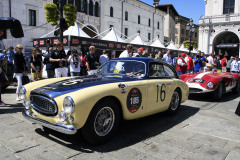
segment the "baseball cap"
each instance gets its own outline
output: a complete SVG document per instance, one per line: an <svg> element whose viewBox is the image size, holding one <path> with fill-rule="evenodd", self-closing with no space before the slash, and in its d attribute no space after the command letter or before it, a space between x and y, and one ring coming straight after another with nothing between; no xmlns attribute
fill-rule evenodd
<svg viewBox="0 0 240 160"><path fill-rule="evenodd" d="M143 52L144 51L143 48L140 48L137 50Z"/></svg>
<svg viewBox="0 0 240 160"><path fill-rule="evenodd" d="M187 53L182 53L181 55L182 57L187 55L185 54Z"/></svg>
<svg viewBox="0 0 240 160"><path fill-rule="evenodd" d="M0 53L0 60L3 60L5 57L6 56L2 53Z"/></svg>

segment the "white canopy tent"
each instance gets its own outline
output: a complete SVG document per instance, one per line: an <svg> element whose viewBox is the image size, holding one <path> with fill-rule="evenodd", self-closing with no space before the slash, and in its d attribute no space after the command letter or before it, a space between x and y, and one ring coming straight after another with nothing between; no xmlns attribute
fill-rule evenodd
<svg viewBox="0 0 240 160"><path fill-rule="evenodd" d="M173 50L178 50L178 49L175 45L173 41L169 42L171 43L165 48Z"/></svg>
<svg viewBox="0 0 240 160"><path fill-rule="evenodd" d="M146 45L146 44L142 39L139 34L133 39L133 40L128 43L130 43L140 45Z"/></svg>
<svg viewBox="0 0 240 160"><path fill-rule="evenodd" d="M182 44L178 50L186 52L188 52L188 49L186 48L184 48L184 44Z"/></svg>
<svg viewBox="0 0 240 160"><path fill-rule="evenodd" d="M165 48L165 46L161 43L159 39L157 39L150 45L154 47Z"/></svg>
<svg viewBox="0 0 240 160"><path fill-rule="evenodd" d="M64 31L63 35L66 36L76 36L88 38L92 38L84 32L75 21L75 25L73 26L71 26L67 29L69 30Z"/></svg>
<svg viewBox="0 0 240 160"><path fill-rule="evenodd" d="M102 38L102 40L112 41L117 42L124 42L117 34L114 29L115 28L111 28L111 30L107 35Z"/></svg>
<svg viewBox="0 0 240 160"><path fill-rule="evenodd" d="M197 50L195 48L190 52L194 53L197 53Z"/></svg>

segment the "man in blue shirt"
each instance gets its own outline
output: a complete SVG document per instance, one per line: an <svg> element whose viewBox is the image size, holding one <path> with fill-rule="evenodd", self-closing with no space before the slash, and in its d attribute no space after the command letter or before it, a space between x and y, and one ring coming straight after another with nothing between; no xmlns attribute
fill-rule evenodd
<svg viewBox="0 0 240 160"><path fill-rule="evenodd" d="M193 62L195 66L194 69L195 73L197 73L201 70L203 70L203 63L201 57L201 51L198 51L196 56L194 57Z"/></svg>
<svg viewBox="0 0 240 160"><path fill-rule="evenodd" d="M171 51L172 50L168 49L166 54L163 55L163 61L171 65L173 64L173 59L172 61L171 54L170 55Z"/></svg>
<svg viewBox="0 0 240 160"><path fill-rule="evenodd" d="M13 61L15 52L14 51L14 47L12 46L10 46L7 53L8 57L8 67L11 71L12 74L13 72Z"/></svg>

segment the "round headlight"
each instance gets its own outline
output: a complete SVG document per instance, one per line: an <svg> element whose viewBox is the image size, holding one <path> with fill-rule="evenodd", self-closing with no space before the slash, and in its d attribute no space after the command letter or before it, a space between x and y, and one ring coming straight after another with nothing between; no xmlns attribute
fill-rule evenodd
<svg viewBox="0 0 240 160"><path fill-rule="evenodd" d="M74 112L75 106L73 99L69 96L68 96L66 97L65 97L63 101L63 105L64 111L68 114L72 114Z"/></svg>
<svg viewBox="0 0 240 160"><path fill-rule="evenodd" d="M28 110L30 109L30 102L28 100L25 104L24 102L25 109Z"/></svg>
<svg viewBox="0 0 240 160"><path fill-rule="evenodd" d="M213 88L214 87L214 83L212 82L208 82L206 86L209 88Z"/></svg>
<svg viewBox="0 0 240 160"><path fill-rule="evenodd" d="M62 122L66 121L67 117L66 113L63 111L61 113L60 111L59 117Z"/></svg>
<svg viewBox="0 0 240 160"><path fill-rule="evenodd" d="M26 89L23 87L21 87L20 90L19 97L21 100L25 100L26 98Z"/></svg>

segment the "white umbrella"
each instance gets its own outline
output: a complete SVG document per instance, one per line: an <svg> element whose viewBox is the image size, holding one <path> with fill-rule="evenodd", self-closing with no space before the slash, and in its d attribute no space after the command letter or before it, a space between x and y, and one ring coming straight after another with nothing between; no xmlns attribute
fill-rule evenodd
<svg viewBox="0 0 240 160"><path fill-rule="evenodd" d="M165 48L165 46L161 43L159 39L157 39L150 45L154 47Z"/></svg>
<svg viewBox="0 0 240 160"><path fill-rule="evenodd" d="M104 40L105 40L117 42L124 42L116 33L113 28L112 28L110 32L105 36L101 39Z"/></svg>
<svg viewBox="0 0 240 160"><path fill-rule="evenodd" d="M73 26L71 26L67 29L69 30L64 31L63 35L66 36L66 35L71 36L77 36L81 37L92 38L84 32L75 21L75 25Z"/></svg>

